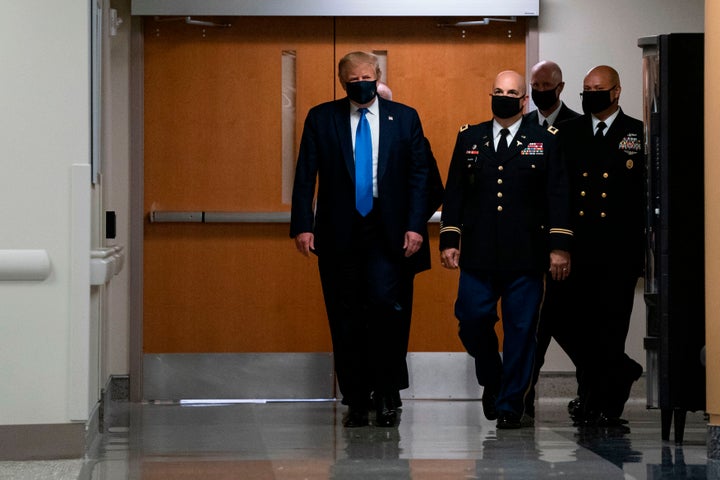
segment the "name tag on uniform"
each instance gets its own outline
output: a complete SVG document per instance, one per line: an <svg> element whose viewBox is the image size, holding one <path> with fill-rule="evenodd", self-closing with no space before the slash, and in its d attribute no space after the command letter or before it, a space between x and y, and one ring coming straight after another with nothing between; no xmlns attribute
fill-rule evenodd
<svg viewBox="0 0 720 480"><path fill-rule="evenodd" d="M530 143L521 151L521 155L543 155L544 151L542 142L536 142L534 143Z"/></svg>

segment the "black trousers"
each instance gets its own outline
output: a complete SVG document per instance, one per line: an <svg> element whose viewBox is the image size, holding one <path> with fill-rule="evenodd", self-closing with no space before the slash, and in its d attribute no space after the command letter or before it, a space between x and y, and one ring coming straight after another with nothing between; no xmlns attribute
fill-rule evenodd
<svg viewBox="0 0 720 480"><path fill-rule="evenodd" d="M578 396L581 396L581 388L579 384L583 374L579 368L579 360L581 347L580 342L575 340L576 329L573 324L576 315L571 311L569 303L572 293L573 285L568 281L555 281L546 275L545 293L541 308L537 333L537 344L532 386L528 396L528 413L534 416L535 387L538 381L539 377L551 339L554 338L573 363L576 369L576 377L578 381Z"/></svg>
<svg viewBox="0 0 720 480"><path fill-rule="evenodd" d="M565 294L559 300L566 303L568 315L559 334L567 346L567 350L580 372L580 392L590 412L601 412L613 417L619 417L628 398L630 386L642 372L642 367L625 354L625 344L629 328L638 276L635 271L624 271L609 261L605 264L586 265L575 263L571 274L567 281Z"/></svg>
<svg viewBox="0 0 720 480"><path fill-rule="evenodd" d="M385 243L381 226L376 214L371 212L366 218L356 215L354 241L342 253L320 255L318 261L321 280L332 340L336 375L344 403L360 407L366 405L373 391L383 395L390 395L408 386L406 358L412 300L413 273L405 261L404 257L393 254Z"/></svg>

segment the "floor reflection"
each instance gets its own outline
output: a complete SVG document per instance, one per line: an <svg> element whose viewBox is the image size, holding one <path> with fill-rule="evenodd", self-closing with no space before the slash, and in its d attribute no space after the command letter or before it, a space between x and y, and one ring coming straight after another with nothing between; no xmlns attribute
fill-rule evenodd
<svg viewBox="0 0 720 480"><path fill-rule="evenodd" d="M194 405L166 404L115 404L105 410L105 434L100 445L90 454L80 479L88 480L143 479L191 479L210 480L231 479L412 480L565 478L600 479L705 479L720 471L706 456L706 422L702 414L688 414L684 446L672 446L660 439L660 412L646 409L641 403L630 405L625 416L630 422L625 428L574 428L567 417L566 402L539 401L535 429L497 430L494 423L484 419L479 402L405 400L399 425L393 429L371 426L351 429L343 428L341 422L345 407L334 402Z"/></svg>

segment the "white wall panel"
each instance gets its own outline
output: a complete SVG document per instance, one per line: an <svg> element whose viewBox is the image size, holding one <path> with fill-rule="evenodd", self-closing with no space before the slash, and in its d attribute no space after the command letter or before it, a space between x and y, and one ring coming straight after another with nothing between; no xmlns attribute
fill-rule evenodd
<svg viewBox="0 0 720 480"><path fill-rule="evenodd" d="M87 0L35 0L24 2L4 2L0 23L0 55L3 73L0 91L0 157L0 201L3 225L0 229L0 249L40 249L46 251L51 263L51 273L45 280L29 282L2 282L0 290L0 425L59 423L68 421L67 409L69 365L70 275L70 196L71 164L89 162L89 5Z"/></svg>

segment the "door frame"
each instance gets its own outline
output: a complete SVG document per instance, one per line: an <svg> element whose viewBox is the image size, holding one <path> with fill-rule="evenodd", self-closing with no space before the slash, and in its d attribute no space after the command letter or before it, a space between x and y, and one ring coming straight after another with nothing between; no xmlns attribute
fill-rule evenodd
<svg viewBox="0 0 720 480"><path fill-rule="evenodd" d="M131 18L130 93L131 118L130 141L131 162L130 167L130 239L129 272L130 276L129 305L129 329L130 401L139 402L145 399L144 384L145 365L143 347L143 269L144 217L144 69L144 17L133 14ZM417 363L419 372L425 370L421 365L431 359L436 366L438 360L443 360L442 365L449 367L460 363L464 365L459 368L442 368L449 373L454 371L467 372L470 364L466 355L452 352L436 352L428 353L409 354L410 363ZM525 63L526 73L539 59L538 28L537 17L526 17L526 59ZM422 398L437 392L418 392L411 392L411 396ZM467 394L473 394L475 389L466 384ZM469 378L475 378L470 373Z"/></svg>

